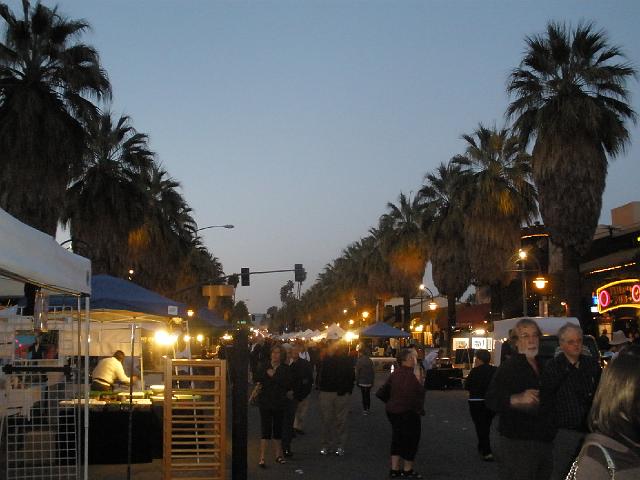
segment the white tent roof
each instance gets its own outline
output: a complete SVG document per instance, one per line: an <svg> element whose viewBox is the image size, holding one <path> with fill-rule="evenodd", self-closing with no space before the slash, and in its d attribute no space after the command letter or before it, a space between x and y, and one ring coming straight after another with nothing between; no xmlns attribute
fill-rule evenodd
<svg viewBox="0 0 640 480"><path fill-rule="evenodd" d="M23 282L29 282L52 291L74 294L91 294L91 264L90 260L72 253L58 245L54 238L29 226L22 223L0 208L0 295L23 295Z"/></svg>

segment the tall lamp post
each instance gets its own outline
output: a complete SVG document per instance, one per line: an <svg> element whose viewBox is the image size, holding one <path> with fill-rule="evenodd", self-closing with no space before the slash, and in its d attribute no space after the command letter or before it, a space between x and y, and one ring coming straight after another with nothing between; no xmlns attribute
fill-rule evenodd
<svg viewBox="0 0 640 480"><path fill-rule="evenodd" d="M525 263L528 258L531 258L536 262L538 269L538 275L533 282L537 289L544 289L548 281L542 276L540 263L538 261L533 255L529 257L528 253L523 249L519 249L518 254L519 260L521 263L520 273L521 271L522 293L523 297L522 304L523 305L522 312L522 316L528 316L527 294L526 271L526 265Z"/></svg>
<svg viewBox="0 0 640 480"><path fill-rule="evenodd" d="M429 303L429 309L434 312L437 308L437 304L434 299L435 296L431 290L423 284L419 284L420 298L420 319L422 322L423 310L423 306L424 292L427 291L431 299ZM433 340L434 330L434 319L430 317L430 331Z"/></svg>

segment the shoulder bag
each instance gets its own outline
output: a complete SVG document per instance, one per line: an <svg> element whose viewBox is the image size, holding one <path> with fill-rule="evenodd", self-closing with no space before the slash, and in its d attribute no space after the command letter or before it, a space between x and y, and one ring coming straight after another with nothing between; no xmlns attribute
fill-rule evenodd
<svg viewBox="0 0 640 480"><path fill-rule="evenodd" d="M613 480L615 479L615 465L611 456L607 449L598 443L594 441L589 441L583 445L580 452L578 456L574 461L568 474L565 480L576 480L579 467L579 462L587 448L591 445L595 446L599 448L603 454L607 464L607 469L609 474L609 478Z"/></svg>

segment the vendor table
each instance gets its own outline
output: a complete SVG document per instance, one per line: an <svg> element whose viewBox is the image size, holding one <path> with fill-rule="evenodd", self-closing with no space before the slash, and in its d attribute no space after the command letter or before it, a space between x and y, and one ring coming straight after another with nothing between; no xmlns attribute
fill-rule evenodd
<svg viewBox="0 0 640 480"><path fill-rule="evenodd" d="M127 464L127 441L129 412L127 410L111 411L105 410L101 411L91 410L89 416L89 464ZM132 463L147 463L153 460L151 443L149 439L156 435L161 437L161 433L152 431L153 422L151 409L134 409L132 417Z"/></svg>
<svg viewBox="0 0 640 480"><path fill-rule="evenodd" d="M88 441L89 451L88 458L89 464L126 464L128 460L128 425L129 413L126 409L110 410L103 408L90 408L89 415L89 437ZM153 461L152 445L149 439L156 436L161 438L161 431L153 428L154 424L150 407L146 408L135 408L132 417L132 463L148 463ZM84 417L80 416L80 428L83 428ZM61 430L61 435L66 435Z"/></svg>
<svg viewBox="0 0 640 480"><path fill-rule="evenodd" d="M463 370L458 368L439 368L435 369L431 369L426 372L425 387L427 389L443 389L460 387L462 386Z"/></svg>

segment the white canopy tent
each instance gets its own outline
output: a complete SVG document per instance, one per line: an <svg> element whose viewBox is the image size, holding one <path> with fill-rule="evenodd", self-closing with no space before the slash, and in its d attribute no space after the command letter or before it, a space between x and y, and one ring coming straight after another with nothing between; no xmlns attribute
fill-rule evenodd
<svg viewBox="0 0 640 480"><path fill-rule="evenodd" d="M0 295L23 295L23 283L28 282L46 289L52 292L58 292L79 295L91 293L91 261L75 254L59 246L54 238L29 226L22 223L0 208L0 278Z"/></svg>
<svg viewBox="0 0 640 480"><path fill-rule="evenodd" d="M0 209L0 296L17 297L24 295L24 284L29 283L51 293L62 293L75 296L78 300L76 304L79 312L82 307L88 312L88 296L91 292L91 261L74 254L59 246L54 238L27 225ZM85 389L84 424L84 444L83 479L88 478L88 389ZM88 335L82 335L82 322L78 321L77 333L78 350L84 349L85 366L88 364ZM84 367L84 384L88 384L88 369ZM3 320L5 330L12 317L8 315ZM84 331L88 331L88 316L85 316ZM79 358L82 352L78 351L78 360L75 365L80 365ZM85 297L84 306L80 304L81 297ZM26 317L20 317L23 323Z"/></svg>

